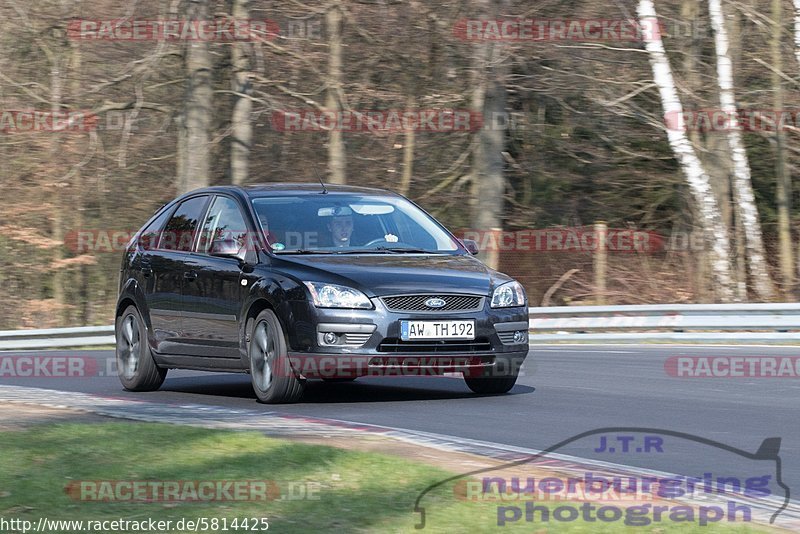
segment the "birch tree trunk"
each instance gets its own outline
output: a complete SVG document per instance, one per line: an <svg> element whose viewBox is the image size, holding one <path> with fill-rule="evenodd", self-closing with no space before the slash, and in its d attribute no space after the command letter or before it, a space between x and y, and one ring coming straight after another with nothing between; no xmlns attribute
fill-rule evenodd
<svg viewBox="0 0 800 534"><path fill-rule="evenodd" d="M747 254L747 262L755 293L762 301L774 298L774 291L768 270L763 243L759 219L752 186L749 163L739 127L734 91L733 72L729 49L729 43L721 0L709 0L709 13L715 36L717 74L720 96L721 109L729 119L729 127L728 140L734 167L733 174L734 209L741 220Z"/></svg>
<svg viewBox="0 0 800 534"><path fill-rule="evenodd" d="M726 302L732 300L733 294L729 245L727 232L723 224L718 205L710 184L709 176L705 172L683 128L667 128L668 141L687 179L688 185L696 204L702 230L710 251L713 274L716 284L715 290L719 299ZM645 42L653 72L654 82L658 86L664 112L667 117L681 117L683 112L682 106L678 96L668 59L661 38L653 38ZM640 0L637 10L642 25L646 27L648 23L658 20L656 11L652 0Z"/></svg>
<svg viewBox="0 0 800 534"><path fill-rule="evenodd" d="M693 145L704 169L709 177L711 187L717 200L726 235L732 235L733 218L731 206L731 160L727 137L723 132L706 132L704 136L698 128L692 128L687 133L690 141ZM679 44L682 55L683 85L690 95L702 95L705 82L699 75L704 66L701 62L705 41L694 31L680 40ZM700 302L713 301L713 296L709 301L708 266L704 264L710 260L705 250L691 256L698 265L695 271L700 278L696 286L698 290L697 296ZM694 23L700 19L700 5L697 0L681 0L681 20L689 23L690 27L694 29ZM735 277L734 284L737 299L742 300L746 299L746 278L738 278L739 268L733 270ZM704 109L704 101L685 102L687 110ZM712 107L720 105L716 102Z"/></svg>
<svg viewBox="0 0 800 534"><path fill-rule="evenodd" d="M187 88L184 106L183 123L185 130L185 145L184 162L178 166L181 173L178 177L178 192L181 193L210 185L210 157L209 134L211 124L213 91L212 86L212 64L208 42L203 40L191 40L187 42L186 59ZM207 20L209 16L209 0L191 0L188 7L187 20Z"/></svg>
<svg viewBox="0 0 800 534"><path fill-rule="evenodd" d="M249 174L249 163L253 131L251 119L252 101L250 97L252 93L250 49L250 44L243 41L233 42L231 53L231 58L233 71L232 80L235 101L233 107L231 121L232 136L231 141L231 180L233 184L240 185L247 181ZM232 8L232 16L235 21L249 20L249 0L234 0Z"/></svg>
<svg viewBox="0 0 800 534"><path fill-rule="evenodd" d="M795 55L799 64L800 64L800 0L793 0L794 12L794 29Z"/></svg>
<svg viewBox="0 0 800 534"><path fill-rule="evenodd" d="M790 220L791 200L791 182L786 163L786 139L785 132L776 127L775 140L776 201L778 221L779 258L782 282L781 289L785 300L789 300L793 292L795 279L794 272L793 246L792 241ZM783 69L781 48L782 26L782 0L772 0L771 16L773 25L771 44L773 97L773 106L776 111L782 110L784 106L783 79L780 73Z"/></svg>
<svg viewBox="0 0 800 534"><path fill-rule="evenodd" d="M338 0L326 12L326 25L329 37L329 45L328 84L325 108L337 118L342 110L342 28L343 14ZM329 182L337 184L346 184L346 158L343 134L341 130L334 127L330 131L328 147L328 162L330 173Z"/></svg>
<svg viewBox="0 0 800 534"><path fill-rule="evenodd" d="M713 132L707 137L716 141L719 158L725 161L727 173L724 178L726 180L727 194L721 206L722 219L729 223L729 234L732 239L731 247L733 251L734 280L737 300L745 301L748 295L747 256L745 239L740 212L734 208L735 197L733 193L734 171L733 152L730 147L728 132ZM728 55L731 60L732 69L738 69L740 65L741 51L741 29L738 17L731 17L725 22L728 35L729 49ZM712 187L716 187L717 181L711 171Z"/></svg>
<svg viewBox="0 0 800 534"><path fill-rule="evenodd" d="M693 128L687 134L694 145L703 166L710 178L724 223L730 228L732 221L732 216L730 202L731 192L730 183L731 169L730 152L726 136L722 133L712 131L703 136L698 128ZM683 83L690 93L696 95L701 93L704 88L705 81L700 78L699 73L704 67L701 63L703 52L704 40L692 31L691 37L684 37L680 43L683 56L682 65L684 70ZM681 16L683 21L688 21L692 27L694 22L700 19L700 4L695 0L682 0L681 7ZM702 104L697 102L686 103L686 110L692 109L703 108Z"/></svg>

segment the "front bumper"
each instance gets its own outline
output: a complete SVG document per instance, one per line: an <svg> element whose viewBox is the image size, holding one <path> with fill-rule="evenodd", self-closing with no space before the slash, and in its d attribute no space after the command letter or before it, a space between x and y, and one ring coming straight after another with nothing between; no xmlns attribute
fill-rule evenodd
<svg viewBox="0 0 800 534"><path fill-rule="evenodd" d="M517 373L528 352L528 313L525 307L493 309L485 298L480 309L467 312L397 312L388 309L380 298L372 298L374 310L332 309L317 308L307 301L289 301L287 328L290 361L294 371L305 378L352 378L360 376L423 376L454 372L461 372L468 376L506 376ZM460 320L471 319L475 321L475 341L401 341L401 320ZM335 333L336 343L326 343L325 333Z"/></svg>

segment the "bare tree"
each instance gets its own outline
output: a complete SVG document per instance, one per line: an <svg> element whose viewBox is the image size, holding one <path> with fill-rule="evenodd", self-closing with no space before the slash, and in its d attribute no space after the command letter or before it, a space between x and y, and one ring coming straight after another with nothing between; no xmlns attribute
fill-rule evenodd
<svg viewBox="0 0 800 534"><path fill-rule="evenodd" d="M343 15L340 0L335 0L326 12L326 25L329 37L329 54L328 65L327 94L325 108L337 118L342 111L343 97L342 76L343 72L342 31ZM328 144L328 162L330 173L330 182L338 184L346 184L346 154L342 129L334 127L330 130Z"/></svg>
<svg viewBox="0 0 800 534"><path fill-rule="evenodd" d="M731 198L731 171L732 165L727 137L724 133L711 131L703 135L699 128L691 128L687 133L708 176L718 204L726 235L737 235L730 230L734 223ZM684 95L687 99L685 103L685 109L703 109L709 99L702 98L708 86L708 82L703 63L703 38L694 28L702 20L701 3L696 0L682 0L680 13L683 21L689 21L690 27L689 35L683 35L680 41L682 57ZM735 279L734 284L737 299L746 299L746 270L742 268L743 276L739 275L739 265L736 263L733 273ZM704 252L693 256L697 263L698 272L703 273L707 270L708 257ZM710 107L719 107L718 92L712 95L713 103ZM702 294L705 290L706 284L700 283L697 287ZM734 255L734 262L739 260L738 256Z"/></svg>
<svg viewBox="0 0 800 534"><path fill-rule="evenodd" d="M240 41L233 44L231 52L232 68L232 83L235 100L231 117L231 181L235 184L241 184L247 181L249 174L249 163L253 134L253 130L251 118L252 104L252 77L251 73L250 44ZM243 21L249 19L249 0L233 0L232 16L235 21Z"/></svg>
<svg viewBox="0 0 800 534"><path fill-rule="evenodd" d="M402 195L408 195L412 181L414 169L414 154L416 143L416 132L413 127L405 130L404 134L403 149L403 164L399 190ZM406 109L415 109L417 100L413 92L409 92L406 101ZM409 88L409 91L413 91L413 88Z"/></svg>
<svg viewBox="0 0 800 534"><path fill-rule="evenodd" d="M212 65L209 44L206 40L191 40L187 42L185 63L186 67L186 90L182 124L184 140L179 140L179 156L182 160L178 167L178 191L184 192L209 185L211 180L210 171L210 149L209 142L213 108ZM190 0L187 9L186 18L190 21L208 20L210 0Z"/></svg>
<svg viewBox="0 0 800 534"><path fill-rule="evenodd" d="M682 128L668 128L667 132L669 143L687 179L689 187L695 201L703 234L712 254L712 269L718 296L722 301L730 301L733 297L729 242L716 200L711 187L709 178ZM678 96L668 59L662 42L659 36L655 36L645 42L653 72L654 81L658 87L665 116L681 117L684 111ZM640 0L637 11L643 27L647 27L659 19L652 0Z"/></svg>
<svg viewBox="0 0 800 534"><path fill-rule="evenodd" d="M796 58L798 63L800 63L800 0L793 0L794 12L794 42L795 46L794 49Z"/></svg>
<svg viewBox="0 0 800 534"><path fill-rule="evenodd" d="M729 51L729 42L721 0L709 0L709 13L715 37L717 76L720 93L721 110L730 120L728 138L733 164L735 209L743 229L749 272L753 282L753 288L760 299L771 299L774 295L764 249L759 218L752 186L750 168L745 147L739 130L738 113L735 100L732 63Z"/></svg>
<svg viewBox="0 0 800 534"><path fill-rule="evenodd" d="M778 219L779 259L782 282L782 290L784 298L789 299L794 289L795 279L793 246L791 232L791 178L787 169L786 136L782 128L776 127L774 140L775 144L776 204ZM770 42L772 65L773 106L776 111L782 110L784 105L784 93L782 72L783 62L781 47L782 35L782 21L783 15L782 0L772 0L771 13L773 27Z"/></svg>
<svg viewBox="0 0 800 534"><path fill-rule="evenodd" d="M474 229L486 231L500 231L502 227L502 217L506 184L504 172L505 163L504 156L506 131L497 124L506 112L508 66L505 47L500 43L482 43L477 45L473 60L476 81L473 94L473 109L483 116L483 125L477 134L478 138L473 154L472 187L472 220ZM497 18L503 0L479 0L476 4L480 12L486 14L490 19ZM499 267L499 256L496 249L486 252L484 260L489 266L495 269Z"/></svg>

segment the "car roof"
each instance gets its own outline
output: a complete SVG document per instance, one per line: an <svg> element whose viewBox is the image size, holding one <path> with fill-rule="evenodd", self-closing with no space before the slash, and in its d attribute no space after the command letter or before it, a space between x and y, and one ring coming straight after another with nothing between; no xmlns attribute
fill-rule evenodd
<svg viewBox="0 0 800 534"><path fill-rule="evenodd" d="M268 196L299 195L308 194L318 194L322 192L322 185L316 181L308 183L269 183L240 186L227 185L210 187L196 190L186 194L224 192L237 193L241 195L253 198ZM385 189L333 184L324 184L328 193L351 194L356 193L365 194L398 196L393 192Z"/></svg>

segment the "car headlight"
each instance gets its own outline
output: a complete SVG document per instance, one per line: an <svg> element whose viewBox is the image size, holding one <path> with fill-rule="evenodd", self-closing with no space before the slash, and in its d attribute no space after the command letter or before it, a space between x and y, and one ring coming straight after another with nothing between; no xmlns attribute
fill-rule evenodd
<svg viewBox="0 0 800 534"><path fill-rule="evenodd" d="M524 306L526 305L526 296L523 287L517 281L511 281L495 288L492 296L491 305L492 308L498 308Z"/></svg>
<svg viewBox="0 0 800 534"><path fill-rule="evenodd" d="M321 308L349 308L372 309L373 305L365 294L355 289L339 285L316 282L304 282L311 294L314 305Z"/></svg>

